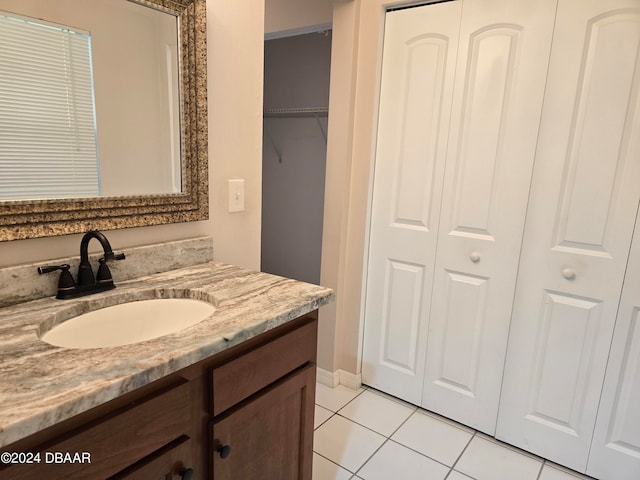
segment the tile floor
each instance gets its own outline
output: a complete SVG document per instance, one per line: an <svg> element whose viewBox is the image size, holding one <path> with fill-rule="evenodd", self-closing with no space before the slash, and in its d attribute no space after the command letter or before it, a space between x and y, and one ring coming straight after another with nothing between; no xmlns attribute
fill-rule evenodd
<svg viewBox="0 0 640 480"><path fill-rule="evenodd" d="M590 480L586 477L501 443L492 438L456 423L420 409L370 388L365 387L357 391L341 386L331 388L318 383L316 397L313 480L418 480Z"/></svg>

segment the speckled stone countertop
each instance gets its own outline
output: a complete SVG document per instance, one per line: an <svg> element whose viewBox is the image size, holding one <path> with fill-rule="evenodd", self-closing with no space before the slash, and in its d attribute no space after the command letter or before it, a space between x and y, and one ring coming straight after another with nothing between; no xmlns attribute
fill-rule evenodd
<svg viewBox="0 0 640 480"><path fill-rule="evenodd" d="M204 359L328 303L333 299L333 292L327 288L219 263L212 262L120 282L115 290L72 300L59 300L49 297L0 309L0 446L4 446ZM207 319L188 329L156 339L126 346L95 349L71 349L51 346L38 338L42 326L56 324L81 313L115 304L152 298L192 298L208 301L216 307L215 312Z"/></svg>

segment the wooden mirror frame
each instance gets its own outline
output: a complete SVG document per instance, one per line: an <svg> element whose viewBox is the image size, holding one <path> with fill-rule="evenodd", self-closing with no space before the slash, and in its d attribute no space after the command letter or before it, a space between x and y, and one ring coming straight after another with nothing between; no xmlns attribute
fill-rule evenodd
<svg viewBox="0 0 640 480"><path fill-rule="evenodd" d="M181 124L182 192L173 194L141 195L60 199L0 201L0 241L4 241L70 234L95 230L106 230L202 220L208 219L208 136L207 90L206 6L205 0L128 0L133 2L173 14L178 18L181 81L180 90Z"/></svg>

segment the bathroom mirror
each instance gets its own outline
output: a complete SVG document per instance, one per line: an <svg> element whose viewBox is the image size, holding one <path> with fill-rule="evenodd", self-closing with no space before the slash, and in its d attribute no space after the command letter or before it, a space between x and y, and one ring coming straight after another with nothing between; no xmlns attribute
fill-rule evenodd
<svg viewBox="0 0 640 480"><path fill-rule="evenodd" d="M0 0L0 10L12 12L11 6L48 8L53 16L62 9L55 6L55 1L78 2L91 9L89 16L105 18L101 8L117 6L124 17L118 22L108 23L115 35L109 38L97 27L83 28L92 33L93 55L104 54L104 44L109 43L118 61L105 67L103 59L94 58L94 70L101 61L102 70L112 77L111 82L124 84L124 90L99 85L103 80L94 71L99 166L105 168L105 182L109 175L117 180L102 188L102 196L47 199L20 199L0 201L0 241L77 233L93 229L105 230L208 219L207 117L206 70L206 0L51 0L47 2L35 0ZM123 37L124 23L130 23L134 29L143 30L137 22L155 21L152 35L147 34L123 44L117 42L116 37ZM124 49L141 51L143 57L161 57L161 67L139 66L140 62L121 53ZM42 11L36 18L83 29L77 16L65 22L59 18L47 19L47 12ZM147 104L122 99L123 90L137 101L153 92L160 92L160 96L150 97ZM101 135L101 124L106 132L116 131L107 142ZM164 183L151 183L151 177L164 177ZM110 108L110 118L100 116ZM151 110L157 104L161 104L161 110ZM32 12L17 12L34 17ZM110 123L117 128L105 128ZM150 44L150 37L158 43Z"/></svg>

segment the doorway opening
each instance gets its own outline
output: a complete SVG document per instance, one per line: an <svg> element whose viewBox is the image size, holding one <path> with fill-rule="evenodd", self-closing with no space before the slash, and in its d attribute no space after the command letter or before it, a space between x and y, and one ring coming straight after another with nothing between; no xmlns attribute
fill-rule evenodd
<svg viewBox="0 0 640 480"><path fill-rule="evenodd" d="M265 41L264 109L263 138L261 270L267 272L319 285L323 218L331 45L331 30Z"/></svg>

